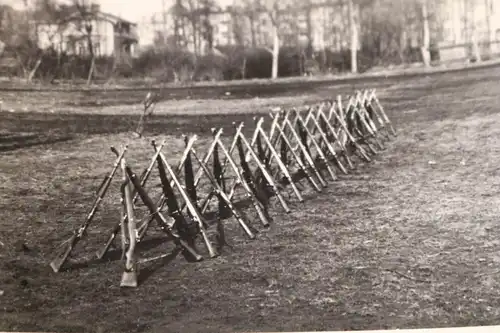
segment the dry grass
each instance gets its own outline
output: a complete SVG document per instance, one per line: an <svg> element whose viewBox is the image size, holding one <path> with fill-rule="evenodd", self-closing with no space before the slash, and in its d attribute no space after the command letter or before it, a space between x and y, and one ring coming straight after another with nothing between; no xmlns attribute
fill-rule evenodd
<svg viewBox="0 0 500 333"><path fill-rule="evenodd" d="M0 207L4 213L0 234L1 288L4 292L0 299L0 330L38 330L124 332L158 332L162 331L211 332L247 330L304 330L365 329L498 324L500 303L499 240L497 187L500 183L498 168L500 164L500 115L497 110L500 100L493 85L499 70L472 71L466 76L450 74L409 84L405 82L380 92L388 112L399 130L399 136L369 165L362 165L353 173L330 185L323 195L308 194L306 204L292 203L292 214L285 215L277 204L272 211L275 222L269 230L261 230L256 241L247 241L232 221L228 221L229 237L235 248L216 259L190 265L179 258L168 263L158 262L142 269L145 274L154 273L136 290L118 289L121 267L117 262L97 263L89 267L55 275L48 266L54 245L60 243L83 218L96 185L108 169L113 157L109 150L110 144L119 145L130 137L125 133L105 134L105 124L93 132L87 129L100 123L97 118L84 125L72 127L64 121L47 120L43 126L61 124L60 133L77 132L76 140L22 149L3 154L0 163L2 174ZM219 122L228 125L240 115L226 115L202 118L159 116L151 126L153 134L160 128L169 133L168 157L178 159L181 142L177 133L199 122L192 130L202 135L210 125ZM88 255L93 253L119 215L119 207L109 199L87 241L80 243L77 254ZM146 165L151 151L148 142L135 141L130 159L137 167ZM41 128L27 115L17 122L4 115L4 130L15 131L14 125L24 122L35 132ZM22 242L31 249L27 252L21 251Z"/></svg>

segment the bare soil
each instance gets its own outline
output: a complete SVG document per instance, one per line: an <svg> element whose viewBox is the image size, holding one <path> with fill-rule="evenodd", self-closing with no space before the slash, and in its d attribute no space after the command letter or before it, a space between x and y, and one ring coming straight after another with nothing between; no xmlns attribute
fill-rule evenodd
<svg viewBox="0 0 500 333"><path fill-rule="evenodd" d="M3 212L0 233L0 330L79 332L154 332L295 331L435 327L498 324L500 319L500 296L499 215L500 116L498 109L500 99L496 87L500 70L490 68L394 82L366 82L367 87L379 88L379 95L399 134L371 164L360 165L352 174L330 184L323 194L309 193L304 205L291 198L292 213L285 215L276 203L272 211L274 222L270 229L260 229L255 218L253 225L260 230L256 240L248 241L231 220L227 221L229 238L234 247L216 259L208 259L201 263L188 263L180 257L144 265L141 272L142 285L133 291L118 288L122 268L118 261L97 262L57 274L48 267L56 246L65 240L84 218L100 181L110 168L114 158L109 146L130 143L130 162L137 170L147 164L152 151L149 140L132 140L129 131L134 128L140 110L139 106L89 108L59 106L54 112L40 112L46 105L45 101L23 98L26 110L0 113L1 180L0 187L0 208ZM268 108L280 104L280 97L268 100L190 101L165 102L158 106L157 114L147 126L147 136L168 139L167 156L173 162L179 158L182 146L180 134L199 134L201 147L206 144L210 127L223 126L229 135L234 122L245 120L251 130L252 116L267 113ZM75 252L75 257L92 257L119 216L115 183L95 223ZM349 87L337 90L326 87L301 95L281 97L287 105L309 102L349 92ZM140 255L167 250L163 249L143 249Z"/></svg>

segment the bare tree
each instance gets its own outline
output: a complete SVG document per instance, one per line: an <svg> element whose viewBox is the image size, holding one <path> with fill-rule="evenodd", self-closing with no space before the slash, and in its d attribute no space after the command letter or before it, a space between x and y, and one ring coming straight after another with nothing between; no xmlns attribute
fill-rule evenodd
<svg viewBox="0 0 500 333"><path fill-rule="evenodd" d="M279 57L280 45L279 32L279 28L276 17L273 18L273 14L269 14L270 17L272 22L273 47L272 48L272 71L271 78L275 80L278 76L278 67Z"/></svg>
<svg viewBox="0 0 500 333"><path fill-rule="evenodd" d="M349 21L350 39L351 61L351 73L358 73L357 55L358 49L358 43L359 37L357 20L356 19L355 6L353 0L347 0L348 7Z"/></svg>
<svg viewBox="0 0 500 333"><path fill-rule="evenodd" d="M193 49L195 55L197 56L201 55L202 45L204 41L206 52L211 52L213 45L213 28L211 20L211 16L214 11L219 9L214 0L177 0L172 10L175 25L174 28L174 34L179 40L183 38L178 31L182 30L185 39L187 30L189 30L189 37L192 41Z"/></svg>
<svg viewBox="0 0 500 333"><path fill-rule="evenodd" d="M251 43L252 47L256 47L257 46L257 42L256 35L257 34L256 29L257 29L256 25L258 24L257 20L259 16L258 13L252 10L245 10L245 12L249 20L250 29L251 37Z"/></svg>
<svg viewBox="0 0 500 333"><path fill-rule="evenodd" d="M271 28L272 44L272 48L265 47L271 53L272 57L272 61L271 78L275 80L278 76L278 66L280 46L280 12L281 10L280 5L285 8L286 4L286 1L272 0L246 0L246 9L251 12L258 17L262 14L266 15L270 22Z"/></svg>
<svg viewBox="0 0 500 333"><path fill-rule="evenodd" d="M398 61L402 63L406 63L406 52L408 49L410 36L415 32L415 17L417 13L415 11L415 1L407 0L375 0L362 2L358 0L360 7L360 39L363 43L363 47L370 50L370 55L374 65L387 64L387 62Z"/></svg>
<svg viewBox="0 0 500 333"><path fill-rule="evenodd" d="M476 3L477 2L468 0L469 13L472 17L471 21L470 19L471 25L471 40L473 56L474 56L476 62L481 62L482 60L480 48L479 43L480 42L479 37L478 31L476 23L476 17L475 13L476 9Z"/></svg>
<svg viewBox="0 0 500 333"><path fill-rule="evenodd" d="M198 10L199 10L199 3L195 0L186 0L187 5L185 13L186 17L191 25L191 35L193 43L195 56L196 55L197 57L200 53L200 41L199 37L200 17Z"/></svg>
<svg viewBox="0 0 500 333"><path fill-rule="evenodd" d="M43 30L43 36L50 45L56 36L63 30L66 23L64 19L65 14L63 8L54 1L50 0L37 0L30 7L27 1L23 10L19 11L14 10L8 6L0 6L0 16L3 20L0 24L0 43L2 46L1 54L6 49L13 53L19 67L22 71L23 75L27 82L31 82L35 76L41 64L46 50L40 47L39 43L40 39L39 21L45 26L50 28Z"/></svg>
<svg viewBox="0 0 500 333"><path fill-rule="evenodd" d="M430 33L429 20L428 5L427 0L420 0L420 5L421 13L423 38L422 39L421 51L423 62L426 67L430 66L431 59L430 54Z"/></svg>
<svg viewBox="0 0 500 333"><path fill-rule="evenodd" d="M95 55L92 34L95 28L94 23L96 16L96 14L91 6L89 6L85 0L73 0L73 5L76 10L74 18L73 16L74 21L78 23L78 26L85 37L87 44L87 50L89 54L89 58L90 64L87 79L87 85L91 84L94 75L95 67Z"/></svg>
<svg viewBox="0 0 500 333"><path fill-rule="evenodd" d="M310 60L313 56L313 35L312 8L312 4L311 0L304 0L303 4L304 6L304 13L306 20L306 29L307 37L306 56ZM322 51L322 55L324 52L324 46L321 51Z"/></svg>
<svg viewBox="0 0 500 333"><path fill-rule="evenodd" d="M495 32L492 23L492 9L493 3L492 5L492 0L484 0L485 14L485 18L487 30L487 40L490 53L493 53L494 48L493 43L495 40Z"/></svg>
<svg viewBox="0 0 500 333"><path fill-rule="evenodd" d="M481 61L481 55L480 53L478 36L475 19L475 2L468 0L462 0L463 6L462 20L463 30L465 30L465 38L466 43L470 43L472 53L472 57L476 61Z"/></svg>

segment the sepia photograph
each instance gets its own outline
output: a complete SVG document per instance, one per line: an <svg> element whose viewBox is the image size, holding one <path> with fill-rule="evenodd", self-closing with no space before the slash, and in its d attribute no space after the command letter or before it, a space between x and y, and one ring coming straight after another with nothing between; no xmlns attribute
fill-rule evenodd
<svg viewBox="0 0 500 333"><path fill-rule="evenodd" d="M500 0L0 0L0 333L301 332L500 333Z"/></svg>

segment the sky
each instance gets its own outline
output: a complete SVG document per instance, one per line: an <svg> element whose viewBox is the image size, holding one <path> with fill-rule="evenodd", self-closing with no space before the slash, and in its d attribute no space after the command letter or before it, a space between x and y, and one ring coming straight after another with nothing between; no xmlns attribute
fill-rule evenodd
<svg viewBox="0 0 500 333"><path fill-rule="evenodd" d="M107 12L116 15L133 22L140 23L143 18L150 18L156 12L162 12L162 3L164 3L167 9L175 3L175 0L94 0L94 2L99 3L103 12ZM0 0L0 4L8 4L15 7L23 8L23 0ZM223 7L232 4L234 0L216 0L217 3Z"/></svg>
<svg viewBox="0 0 500 333"><path fill-rule="evenodd" d="M140 22L143 17L149 17L155 12L162 10L162 2L164 2L167 8L171 6L173 1L171 0L131 0L125 1L121 0L100 0L95 2L100 3L102 11L117 15L125 19L135 22Z"/></svg>
<svg viewBox="0 0 500 333"><path fill-rule="evenodd" d="M104 0L94 0L101 4L101 11L106 12L120 16L125 19L138 23L144 18L149 18L156 12L162 12L162 3L164 3L167 9L175 3L175 0ZM216 0L218 4L224 7L233 3L233 0Z"/></svg>

